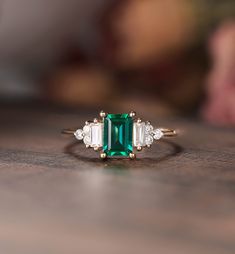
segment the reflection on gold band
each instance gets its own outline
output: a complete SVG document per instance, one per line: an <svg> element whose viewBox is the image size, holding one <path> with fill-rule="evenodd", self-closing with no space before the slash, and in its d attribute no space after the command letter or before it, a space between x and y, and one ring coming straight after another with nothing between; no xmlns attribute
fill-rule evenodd
<svg viewBox="0 0 235 254"><path fill-rule="evenodd" d="M63 129L61 132L61 134L70 135L74 135L74 134L76 131L76 129Z"/></svg>
<svg viewBox="0 0 235 254"><path fill-rule="evenodd" d="M173 137L178 135L176 134L178 134L176 130L164 128L160 128L160 129L164 135L164 137Z"/></svg>

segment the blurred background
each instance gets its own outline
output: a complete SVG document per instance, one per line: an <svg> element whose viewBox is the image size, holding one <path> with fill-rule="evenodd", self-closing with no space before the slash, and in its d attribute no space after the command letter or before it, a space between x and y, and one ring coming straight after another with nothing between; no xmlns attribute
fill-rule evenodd
<svg viewBox="0 0 235 254"><path fill-rule="evenodd" d="M36 101L41 104L77 109L86 108L104 109L122 112L131 108L143 114L156 115L174 115L189 114L198 115L206 121L219 125L235 125L235 2L231 0L124 0L20 0L0 0L0 100L5 103L12 103Z"/></svg>

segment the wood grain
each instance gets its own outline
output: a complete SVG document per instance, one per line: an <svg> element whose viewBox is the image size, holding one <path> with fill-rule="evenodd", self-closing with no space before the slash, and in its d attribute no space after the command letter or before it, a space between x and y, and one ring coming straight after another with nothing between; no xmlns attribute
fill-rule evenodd
<svg viewBox="0 0 235 254"><path fill-rule="evenodd" d="M231 254L235 253L235 133L233 129L218 128L206 125L196 120L182 119L149 119L155 124L159 123L163 126L182 129L181 135L174 139L168 139L159 143L139 154L137 160L108 160L103 162L98 159L98 154L69 138L65 138L60 135L61 128L68 127L81 126L85 120L95 117L97 112L77 113L66 112L59 110L49 110L45 108L1 107L0 112L1 121L0 136L0 253L7 254L99 253L148 253L170 253Z"/></svg>

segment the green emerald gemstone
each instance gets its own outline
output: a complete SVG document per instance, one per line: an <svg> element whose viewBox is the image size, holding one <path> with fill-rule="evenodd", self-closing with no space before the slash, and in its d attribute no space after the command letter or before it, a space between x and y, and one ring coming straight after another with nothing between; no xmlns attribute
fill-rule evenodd
<svg viewBox="0 0 235 254"><path fill-rule="evenodd" d="M129 156L130 152L131 154L133 150L132 138L133 130L133 119L128 115L130 114L109 114L105 117L104 122L104 132L103 149L106 154L111 157L114 156Z"/></svg>

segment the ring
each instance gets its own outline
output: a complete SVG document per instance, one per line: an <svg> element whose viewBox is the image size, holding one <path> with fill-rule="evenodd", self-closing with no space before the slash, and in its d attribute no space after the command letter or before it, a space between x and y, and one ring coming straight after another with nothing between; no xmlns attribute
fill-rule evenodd
<svg viewBox="0 0 235 254"><path fill-rule="evenodd" d="M122 158L128 157L132 159L136 158L135 150L140 151L146 147L150 148L154 140L159 140L164 137L173 137L177 135L176 130L164 128L154 128L149 121L145 122L140 119L141 118L136 118L136 114L133 110L129 113L119 114L109 114L102 111L100 113L100 119L95 118L93 121L86 121L85 126L81 129L65 129L61 132L64 134L74 135L77 140L83 141L87 148L92 148L96 151L100 151L100 158L105 159L109 157Z"/></svg>

